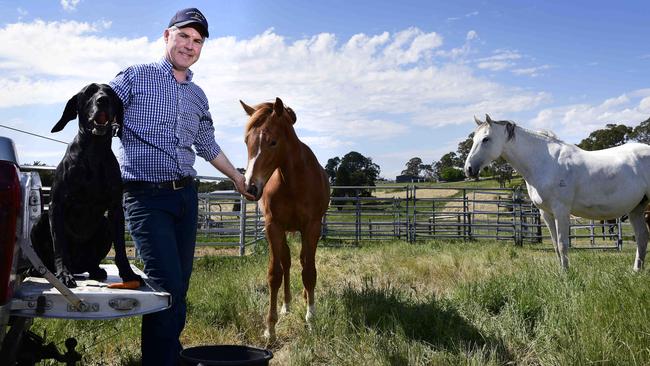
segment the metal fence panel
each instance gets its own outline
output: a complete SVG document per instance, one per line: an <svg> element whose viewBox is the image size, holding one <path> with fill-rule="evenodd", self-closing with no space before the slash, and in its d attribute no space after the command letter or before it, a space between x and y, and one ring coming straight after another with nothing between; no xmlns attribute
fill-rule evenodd
<svg viewBox="0 0 650 366"><path fill-rule="evenodd" d="M433 239L459 239L463 240L486 239L502 240L517 244L550 242L550 236L540 216L539 210L532 204L526 192L520 189L494 188L434 187L410 184L406 185L356 186L333 186L330 205L323 219L322 237L331 240L350 241L356 243L362 240L382 240L389 239L415 241ZM199 216L197 232L197 246L238 248L238 255L244 255L247 248L264 239L264 220L257 202L249 202L234 191L216 191L199 194ZM621 248L623 240L632 238L633 234L629 224L619 219L608 222L572 218L570 241L572 247L603 248ZM217 181L226 179L215 177L198 177L203 181ZM49 187L44 187L44 202L48 202ZM31 168L44 169L44 167L24 167L27 171Z"/></svg>

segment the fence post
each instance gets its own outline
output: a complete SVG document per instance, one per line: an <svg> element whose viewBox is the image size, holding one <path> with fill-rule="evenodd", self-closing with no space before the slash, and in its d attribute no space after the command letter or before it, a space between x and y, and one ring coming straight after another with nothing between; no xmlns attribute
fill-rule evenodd
<svg viewBox="0 0 650 366"><path fill-rule="evenodd" d="M412 222L410 226L410 242L413 243L417 240L417 188L415 184L412 186L413 192L413 196L412 194L413 202L413 211Z"/></svg>
<svg viewBox="0 0 650 366"><path fill-rule="evenodd" d="M467 230L468 230L467 226L468 204L468 200L465 189L464 188L462 192L463 198L463 211L462 236L464 241L468 240L467 239ZM460 216L458 219L459 223L460 221ZM459 233L460 235L460 231L459 229Z"/></svg>
<svg viewBox="0 0 650 366"><path fill-rule="evenodd" d="M246 200L241 194L239 198L240 200L240 228L239 247L240 245L239 252L240 257L245 255L246 226Z"/></svg>
<svg viewBox="0 0 650 366"><path fill-rule="evenodd" d="M360 241L361 233L361 215L360 194L360 190L356 188L356 206L355 204L356 213L355 218L356 216L355 228L356 244L358 245Z"/></svg>

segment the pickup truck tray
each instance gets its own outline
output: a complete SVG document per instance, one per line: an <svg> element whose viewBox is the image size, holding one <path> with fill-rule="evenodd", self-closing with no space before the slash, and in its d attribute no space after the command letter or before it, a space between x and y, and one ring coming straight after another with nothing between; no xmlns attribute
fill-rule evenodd
<svg viewBox="0 0 650 366"><path fill-rule="evenodd" d="M107 271L108 277L104 282L76 278L77 287L70 290L89 305L88 311L81 312L74 308L59 291L50 284L45 278L33 277L27 277L21 284L14 296L12 301L11 314L24 317L33 317L94 320L105 319L112 319L145 314L159 311L169 308L171 304L171 295L149 280L144 273L135 266L131 265L135 273L141 276L145 280L145 285L136 290L120 289L108 289L107 284L121 282L116 265L112 264L99 265Z"/></svg>

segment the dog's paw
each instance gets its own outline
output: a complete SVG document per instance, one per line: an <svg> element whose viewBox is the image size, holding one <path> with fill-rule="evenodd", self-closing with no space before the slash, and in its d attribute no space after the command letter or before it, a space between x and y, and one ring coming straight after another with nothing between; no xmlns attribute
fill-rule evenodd
<svg viewBox="0 0 650 366"><path fill-rule="evenodd" d="M107 273L103 268L99 267L97 269L89 271L89 279L95 280L98 281L102 281L106 279L107 277Z"/></svg>
<svg viewBox="0 0 650 366"><path fill-rule="evenodd" d="M63 270L65 271L57 272L56 276L65 286L69 288L73 288L77 287L77 285L73 275L67 271Z"/></svg>
<svg viewBox="0 0 650 366"><path fill-rule="evenodd" d="M131 273L125 274L120 273L120 277L123 281L125 283L138 281L140 284L140 286L144 286L144 280L138 275L132 272Z"/></svg>

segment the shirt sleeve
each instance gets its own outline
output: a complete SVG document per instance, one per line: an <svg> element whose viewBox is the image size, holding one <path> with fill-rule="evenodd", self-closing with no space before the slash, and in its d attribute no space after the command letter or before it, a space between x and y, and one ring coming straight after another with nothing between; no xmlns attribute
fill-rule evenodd
<svg viewBox="0 0 650 366"><path fill-rule="evenodd" d="M213 125L213 121L210 112L206 109L204 116L200 118L198 131L196 139L194 143L197 155L203 158L207 161L210 161L217 157L221 151L220 147L217 143L214 136L215 129Z"/></svg>
<svg viewBox="0 0 650 366"><path fill-rule="evenodd" d="M110 81L109 84L119 97L122 101L125 109L128 108L131 98L131 90L133 82L134 77L134 73L131 67L130 67L118 73L113 80Z"/></svg>

